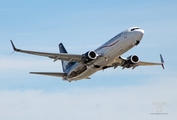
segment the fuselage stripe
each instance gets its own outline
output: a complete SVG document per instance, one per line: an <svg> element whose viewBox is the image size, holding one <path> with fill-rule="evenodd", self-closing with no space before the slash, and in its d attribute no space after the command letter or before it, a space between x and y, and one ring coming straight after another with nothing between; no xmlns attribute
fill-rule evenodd
<svg viewBox="0 0 177 120"><path fill-rule="evenodd" d="M111 47L112 46L119 42L119 40L114 43L106 46L104 46L100 47L100 49L107 47Z"/></svg>

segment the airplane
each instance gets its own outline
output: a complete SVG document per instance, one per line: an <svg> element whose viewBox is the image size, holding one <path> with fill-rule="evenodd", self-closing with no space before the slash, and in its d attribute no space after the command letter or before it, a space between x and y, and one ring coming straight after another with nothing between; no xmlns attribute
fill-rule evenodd
<svg viewBox="0 0 177 120"><path fill-rule="evenodd" d="M133 69L139 66L148 66L161 65L164 70L164 61L162 56L160 53L160 58L161 62L160 63L148 62L140 61L138 56L134 54L129 56L126 58L122 57L121 55L139 44L144 34L144 30L138 27L132 27L130 28L125 30L118 34L114 37L96 49L94 50L87 51L86 53L82 54L69 54L62 43L59 44L59 49L60 53L55 53L41 52L24 50L16 48L12 40L10 40L12 46L14 51L24 53L41 56L48 57L54 60L54 62L58 60L61 60L63 72L30 72L30 74L35 74L51 76L60 77L65 81L72 82L70 81L75 81L85 79L91 79L90 76L100 70L103 70L109 68L116 68L119 66L123 68L121 69L127 68L131 68Z"/></svg>

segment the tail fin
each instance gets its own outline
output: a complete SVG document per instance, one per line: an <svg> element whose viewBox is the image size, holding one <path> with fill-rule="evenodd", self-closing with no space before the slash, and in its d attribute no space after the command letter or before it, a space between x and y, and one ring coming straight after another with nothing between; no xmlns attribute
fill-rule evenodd
<svg viewBox="0 0 177 120"><path fill-rule="evenodd" d="M75 65L75 62L71 62L63 60L61 60L62 64L63 72L67 72L65 71L72 66L74 63ZM61 42L59 45L59 49L60 53L67 53L67 52L63 44Z"/></svg>

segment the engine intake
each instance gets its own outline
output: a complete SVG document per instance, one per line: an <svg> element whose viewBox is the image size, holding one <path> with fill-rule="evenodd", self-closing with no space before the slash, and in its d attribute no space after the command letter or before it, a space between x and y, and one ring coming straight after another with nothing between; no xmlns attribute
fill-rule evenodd
<svg viewBox="0 0 177 120"><path fill-rule="evenodd" d="M134 64L139 62L139 57L136 55L132 55L128 57L127 60L132 63Z"/></svg>
<svg viewBox="0 0 177 120"><path fill-rule="evenodd" d="M94 51L89 51L88 53L88 57L93 60L94 59L98 58L97 57L97 53Z"/></svg>
<svg viewBox="0 0 177 120"><path fill-rule="evenodd" d="M85 63L91 62L93 60L97 58L98 54L94 51L89 51L84 54L83 55L82 62Z"/></svg>

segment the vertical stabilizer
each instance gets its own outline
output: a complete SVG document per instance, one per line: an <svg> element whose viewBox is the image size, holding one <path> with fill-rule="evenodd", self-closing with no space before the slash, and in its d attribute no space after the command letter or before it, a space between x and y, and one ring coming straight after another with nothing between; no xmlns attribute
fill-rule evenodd
<svg viewBox="0 0 177 120"><path fill-rule="evenodd" d="M74 62L70 62L63 60L61 60L62 64L63 72L67 72L65 71L72 66L72 65L76 63ZM59 49L60 53L67 53L66 49L65 48L61 42L59 45Z"/></svg>

